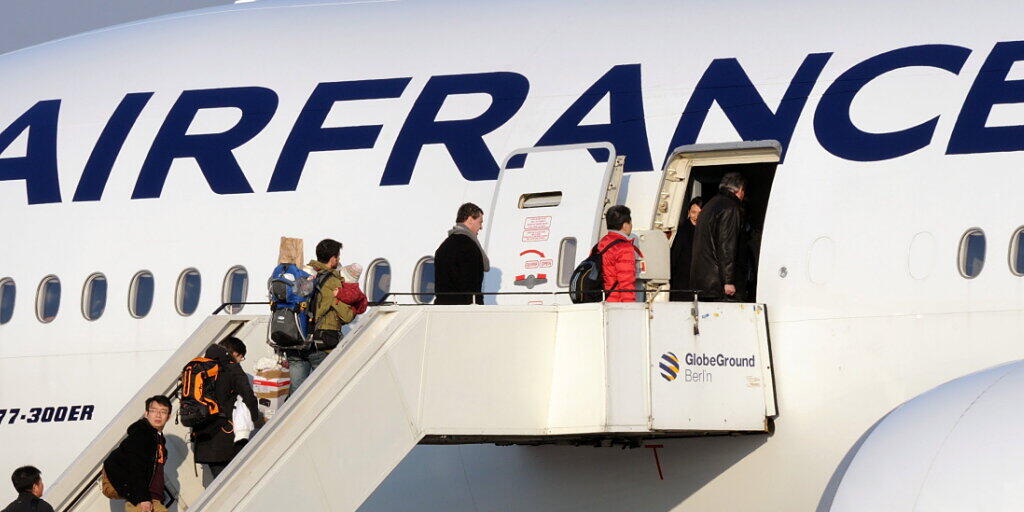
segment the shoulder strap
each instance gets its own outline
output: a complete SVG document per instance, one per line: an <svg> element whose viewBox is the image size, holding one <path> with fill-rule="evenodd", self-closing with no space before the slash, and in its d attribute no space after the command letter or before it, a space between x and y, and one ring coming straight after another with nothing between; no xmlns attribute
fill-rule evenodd
<svg viewBox="0 0 1024 512"><path fill-rule="evenodd" d="M602 256L606 252L613 246L620 243L628 241L623 239L619 238L609 243L605 248L597 252L597 255ZM593 249L596 250L597 246Z"/></svg>

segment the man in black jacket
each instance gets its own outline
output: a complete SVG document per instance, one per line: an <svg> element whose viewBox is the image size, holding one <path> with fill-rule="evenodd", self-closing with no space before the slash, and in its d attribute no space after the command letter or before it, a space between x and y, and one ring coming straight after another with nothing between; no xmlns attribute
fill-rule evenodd
<svg viewBox="0 0 1024 512"><path fill-rule="evenodd" d="M228 337L208 349L205 356L216 361L220 368L213 394L221 412L203 425L194 429L195 462L208 465L214 477L218 476L236 454L232 421L233 413L237 398L241 396L255 425L259 417L258 403L249 380L239 365L245 359L246 349L244 342L234 337Z"/></svg>
<svg viewBox="0 0 1024 512"><path fill-rule="evenodd" d="M12 482L18 495L17 499L8 505L2 512L53 512L53 508L48 503L41 499L44 487L40 471L31 465L17 468L12 475Z"/></svg>
<svg viewBox="0 0 1024 512"><path fill-rule="evenodd" d="M171 414L171 402L166 396L158 395L145 400L146 411L143 418L130 425L127 430L127 436L103 463L103 470L106 478L120 497L126 500L125 507L126 512L163 512L167 510L162 503L165 492L164 467L166 460L166 443L162 431Z"/></svg>
<svg viewBox="0 0 1024 512"><path fill-rule="evenodd" d="M739 172L731 172L722 177L719 187L719 194L709 201L701 211L695 228L690 276L690 287L701 291L699 297L703 300L713 301L724 300L743 300L746 286L747 261L744 251L746 244L740 239L744 237L744 214L741 203L745 196L745 180Z"/></svg>
<svg viewBox="0 0 1024 512"><path fill-rule="evenodd" d="M489 260L477 237L482 228L483 220L483 210L473 203L465 203L458 209L455 227L448 232L448 236L437 249L434 256L435 264L436 298L434 303L450 305L465 304L483 304L482 286L483 274L489 270Z"/></svg>

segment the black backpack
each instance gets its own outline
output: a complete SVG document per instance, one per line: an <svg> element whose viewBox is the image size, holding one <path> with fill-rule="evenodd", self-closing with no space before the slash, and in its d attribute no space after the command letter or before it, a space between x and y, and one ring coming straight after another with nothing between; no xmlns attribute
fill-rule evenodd
<svg viewBox="0 0 1024 512"><path fill-rule="evenodd" d="M596 245L592 248L590 255L579 264L571 275L569 286L570 298L573 303L582 303L601 302L605 297L602 257L611 247L627 240L615 239L599 252Z"/></svg>
<svg viewBox="0 0 1024 512"><path fill-rule="evenodd" d="M316 275L316 284L308 303L308 332L310 339L318 327L322 319L316 316L320 301L325 300L322 296L322 288L324 284L331 276L331 271L319 271ZM329 297L325 299L330 301L334 297Z"/></svg>
<svg viewBox="0 0 1024 512"><path fill-rule="evenodd" d="M271 310L268 339L272 347L284 349L302 349L308 347L308 339L300 322L306 322L306 316L304 312L297 312L288 308L280 308Z"/></svg>

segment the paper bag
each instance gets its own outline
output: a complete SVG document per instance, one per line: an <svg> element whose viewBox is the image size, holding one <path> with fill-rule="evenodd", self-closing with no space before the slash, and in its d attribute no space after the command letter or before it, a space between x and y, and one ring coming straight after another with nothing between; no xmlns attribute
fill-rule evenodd
<svg viewBox="0 0 1024 512"><path fill-rule="evenodd" d="M290 238L282 236L280 242L279 257L278 264L285 264L291 263L301 268L304 263L304 257L303 240L296 238Z"/></svg>

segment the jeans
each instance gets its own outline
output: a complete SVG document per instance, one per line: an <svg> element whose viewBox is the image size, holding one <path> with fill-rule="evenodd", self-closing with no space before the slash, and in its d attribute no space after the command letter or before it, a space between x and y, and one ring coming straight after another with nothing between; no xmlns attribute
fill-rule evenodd
<svg viewBox="0 0 1024 512"><path fill-rule="evenodd" d="M297 352L289 352L287 356L290 372L290 388L289 395L294 394L311 373L324 361L328 354L325 352L314 348L309 351Z"/></svg>

